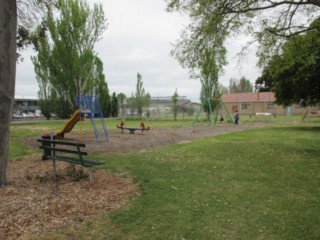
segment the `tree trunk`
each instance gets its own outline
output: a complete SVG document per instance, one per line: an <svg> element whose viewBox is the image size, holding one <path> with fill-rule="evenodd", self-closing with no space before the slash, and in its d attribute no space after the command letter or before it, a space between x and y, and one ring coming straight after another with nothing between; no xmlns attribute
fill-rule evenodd
<svg viewBox="0 0 320 240"><path fill-rule="evenodd" d="M7 183L6 175L7 165L9 158L9 137L11 117L12 107L14 101L15 87L16 61L16 39L17 15L16 0L0 0L0 187L3 187Z"/></svg>

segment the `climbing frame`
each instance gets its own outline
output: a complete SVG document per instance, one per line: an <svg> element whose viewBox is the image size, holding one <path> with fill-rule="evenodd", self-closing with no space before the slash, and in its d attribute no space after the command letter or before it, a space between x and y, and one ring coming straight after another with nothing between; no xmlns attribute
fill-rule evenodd
<svg viewBox="0 0 320 240"><path fill-rule="evenodd" d="M81 95L77 97L77 103L78 109L80 109L83 114L87 114L90 118L91 122L94 132L97 142L99 142L100 141L99 134L97 127L95 116L98 116L100 120L103 130L106 140L106 141L110 140L108 138L108 132L105 121L100 106L98 98L98 96L92 95L93 96L87 95Z"/></svg>

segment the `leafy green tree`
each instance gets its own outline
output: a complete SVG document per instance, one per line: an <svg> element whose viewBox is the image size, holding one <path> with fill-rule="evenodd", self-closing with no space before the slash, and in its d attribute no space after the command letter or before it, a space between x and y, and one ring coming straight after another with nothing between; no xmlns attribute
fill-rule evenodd
<svg viewBox="0 0 320 240"><path fill-rule="evenodd" d="M132 96L128 98L127 99L127 103L130 110L130 116L133 117L135 113L136 107L135 103L135 99L133 94L132 92Z"/></svg>
<svg viewBox="0 0 320 240"><path fill-rule="evenodd" d="M134 96L133 97L134 101L134 105L138 112L138 115L140 119L141 117L143 112L143 108L147 106L149 103L150 99L150 95L149 93L145 93L145 89L143 88L142 75L139 73L137 73L137 78L136 91Z"/></svg>
<svg viewBox="0 0 320 240"><path fill-rule="evenodd" d="M100 106L102 113L104 117L109 117L111 113L111 101L109 93L108 85L107 84L104 80L104 78L101 78L101 80L98 85L96 93L92 95L94 95L98 96Z"/></svg>
<svg viewBox="0 0 320 240"><path fill-rule="evenodd" d="M44 69L39 66L38 62L34 62L34 66L36 70L37 74L36 73L36 78L38 82L39 89L38 93L39 99L39 106L42 113L47 119L51 119L51 113L55 112L54 111L54 106L56 103L51 97L50 99L52 85L50 84L49 77L49 69L47 70ZM48 49L47 42L43 42L42 45L43 51L39 52L38 57L39 61L43 61L47 62L48 58L47 59Z"/></svg>
<svg viewBox="0 0 320 240"><path fill-rule="evenodd" d="M172 97L172 102L173 106L172 106L174 118L175 122L176 121L179 108L178 102L179 98L179 96L177 90L178 89L176 89Z"/></svg>
<svg viewBox="0 0 320 240"><path fill-rule="evenodd" d="M221 85L221 94L228 93L229 93L229 88L225 86Z"/></svg>
<svg viewBox="0 0 320 240"><path fill-rule="evenodd" d="M39 99L38 103L39 107L41 110L42 115L47 119L50 119L52 116L53 111L54 113L53 104L55 103L50 102L52 101L47 100Z"/></svg>
<svg viewBox="0 0 320 240"><path fill-rule="evenodd" d="M126 99L127 99L126 95L123 93L119 93L117 96L117 98L120 104L124 104Z"/></svg>
<svg viewBox="0 0 320 240"><path fill-rule="evenodd" d="M253 86L249 79L244 78L246 77L241 77L240 80L234 79L236 78L231 78L229 82L229 92L232 93L250 92L253 92Z"/></svg>
<svg viewBox="0 0 320 240"><path fill-rule="evenodd" d="M214 99L220 99L221 95L221 86L218 81L214 80L213 76L209 75L210 76L204 76L200 79L201 83L201 88L200 99L204 110L207 114L207 118L209 118L210 110L211 106L211 110L214 111L217 107L219 102L218 101L214 101ZM210 106L208 106L210 102Z"/></svg>
<svg viewBox="0 0 320 240"><path fill-rule="evenodd" d="M118 112L120 116L126 116L126 110L128 102L126 95L124 93L120 93L117 95L118 103Z"/></svg>
<svg viewBox="0 0 320 240"><path fill-rule="evenodd" d="M262 75L257 78L255 82L255 87L256 91L261 92L271 92L273 88L274 81L270 73L269 68L267 65L263 70L262 73Z"/></svg>
<svg viewBox="0 0 320 240"><path fill-rule="evenodd" d="M259 65L265 64L273 54L278 52L287 41L289 39L300 33L305 33L316 28L308 25L314 20L318 18L320 5L319 1L302 0L300 1L288 1L242 0L221 0L217 1L213 0L167 0L167 10L172 12L177 11L188 14L190 19L190 23L181 34L180 40L175 43L172 54L179 62L182 66L190 69L193 73L197 70L201 68L201 60L208 50L213 51L214 60L215 60L219 69L227 63L225 58L226 54L225 43L228 38L236 35L245 34L252 37L252 42L249 41L247 47L256 40L260 45L257 53L260 58Z"/></svg>
<svg viewBox="0 0 320 240"><path fill-rule="evenodd" d="M34 33L34 28L38 25L40 20L43 18L47 11L48 7L51 8L57 5L58 0L18 0L17 3L17 13L18 17L17 30L17 36L16 40L17 44L17 60L19 59L23 62L23 56L21 52L30 46L34 46L35 50L37 48L39 37L39 35ZM45 24L41 24L41 35L45 34L46 28Z"/></svg>
<svg viewBox="0 0 320 240"><path fill-rule="evenodd" d="M216 81L212 75L207 75L209 76L204 76L200 79L201 83L201 89L200 96L200 100L203 106L205 112L207 112L209 118L209 106L208 99L211 104L211 108L212 110L215 109L216 105L212 99L217 98L217 99L220 98L221 95L220 86L218 82L219 81Z"/></svg>
<svg viewBox="0 0 320 240"><path fill-rule="evenodd" d="M218 77L219 69L210 51L206 51L208 52L203 56L200 69L201 69L200 79L201 85L200 96L200 100L204 109L205 112L207 112L207 117L209 118L210 109L209 108L209 101L210 102L211 108L212 110L216 108L217 106L217 102L215 101L211 101L211 99L216 98L220 98L221 96L221 92L220 85L218 81Z"/></svg>
<svg viewBox="0 0 320 240"><path fill-rule="evenodd" d="M272 78L273 82L272 90L275 92L276 102L283 105L288 106L294 103L300 104L304 106L319 104L320 102L320 22L319 18L310 25L313 30L303 34L297 35L290 39L286 45L282 49L281 54L274 56L268 66L268 71Z"/></svg>
<svg viewBox="0 0 320 240"><path fill-rule="evenodd" d="M219 84L218 81L218 77L216 74L212 74L210 73L208 74L203 74L200 79L201 85L200 97L201 103L204 103L208 98L212 98L217 97L218 91L217 92Z"/></svg>
<svg viewBox="0 0 320 240"><path fill-rule="evenodd" d="M106 81L105 80L105 76L103 73L103 62L97 56L94 60L94 66L92 72L92 78L89 82L88 80L88 85L86 91L89 95L93 95L98 96L100 107L104 117L109 117L111 110L111 103L108 85Z"/></svg>
<svg viewBox="0 0 320 240"><path fill-rule="evenodd" d="M101 60L96 55L94 51L94 44L98 41L106 27L106 20L103 12L102 5L95 4L92 10L84 0L60 0L57 5L58 13L49 8L48 14L45 20L49 34L45 34L38 42L37 51L37 56L33 57L32 60L35 66L35 70L41 92L44 88L40 85L47 85L49 92L39 94L40 99L51 100L55 97L59 104L58 106L67 106L70 108L62 111L58 111L61 117L68 117L71 112L75 109L75 102L76 96L90 94L100 83L103 69ZM41 35L42 27L38 27L38 34ZM61 101L66 104L61 105Z"/></svg>
<svg viewBox="0 0 320 240"><path fill-rule="evenodd" d="M144 107L148 108L150 105L151 100L151 96L150 93L146 93L145 100L145 106Z"/></svg>
<svg viewBox="0 0 320 240"><path fill-rule="evenodd" d="M111 99L111 116L113 117L117 117L118 115L118 100L115 92L113 92Z"/></svg>

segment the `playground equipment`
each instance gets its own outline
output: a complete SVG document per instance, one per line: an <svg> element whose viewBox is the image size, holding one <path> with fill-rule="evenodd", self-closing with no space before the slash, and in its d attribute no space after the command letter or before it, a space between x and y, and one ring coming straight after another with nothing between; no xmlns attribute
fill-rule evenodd
<svg viewBox="0 0 320 240"><path fill-rule="evenodd" d="M96 125L95 116L96 115L100 118L104 133L107 141L108 141L108 133L101 109L99 104L98 97L96 96L91 96L79 95L76 100L78 108L68 121L62 130L58 131L56 134L57 137L63 138L65 133L69 133L73 128L77 122L82 120L84 116L85 115L86 115L90 118L91 122L97 142L101 141L100 140L99 137L99 133Z"/></svg>
<svg viewBox="0 0 320 240"><path fill-rule="evenodd" d="M212 126L216 126L217 121L219 113L222 109L224 109L228 116L230 121L233 122L233 118L231 116L229 112L225 106L222 100L223 99L211 98L207 98L205 102L204 102L199 110L195 119L193 122L192 127L194 127L194 126L197 121L199 116L204 109L206 104L208 104L209 112L209 120L211 121L212 125ZM222 116L220 119L220 123L223 118ZM216 116L212 117L214 114L213 114L215 111L215 115ZM216 106L214 110L212 106Z"/></svg>
<svg viewBox="0 0 320 240"><path fill-rule="evenodd" d="M71 131L77 122L82 120L82 114L80 109L76 110L69 120L68 120L63 129L57 132L56 133L56 137L59 138L64 138L64 134L67 133L71 132Z"/></svg>
<svg viewBox="0 0 320 240"><path fill-rule="evenodd" d="M78 108L82 110L82 112L89 116L91 121L91 122L97 142L99 142L99 133L96 125L95 116L96 115L100 118L101 126L102 124L104 134L106 138L106 141L108 141L108 133L103 115L100 106L98 98L98 96L93 95L91 96L81 95L77 97L77 104Z"/></svg>
<svg viewBox="0 0 320 240"><path fill-rule="evenodd" d="M150 129L150 127L145 127L145 125L143 121L141 121L140 126L140 128L136 128L124 127L125 126L124 121L123 119L120 124L121 125L116 125L118 129L121 129L123 133L124 130L129 130L130 134L134 134L135 131L141 131L143 133L145 131L149 131Z"/></svg>

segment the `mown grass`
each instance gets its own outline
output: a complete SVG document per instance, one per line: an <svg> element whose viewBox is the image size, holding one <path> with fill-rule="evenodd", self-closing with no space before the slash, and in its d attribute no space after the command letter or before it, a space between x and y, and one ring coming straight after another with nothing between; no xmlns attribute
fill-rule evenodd
<svg viewBox="0 0 320 240"><path fill-rule="evenodd" d="M33 150L19 141L15 139L12 139L10 143L10 160L12 161L21 160L22 157L25 156L31 155L33 152Z"/></svg>
<svg viewBox="0 0 320 240"><path fill-rule="evenodd" d="M140 190L140 196L135 196L126 207L106 215L98 216L87 221L40 237L40 239L197 239L320 239L320 131L311 125L291 125L251 130L197 140L187 144L174 145L143 152L94 156L105 163L105 168L132 178Z"/></svg>
<svg viewBox="0 0 320 240"><path fill-rule="evenodd" d="M320 154L319 145L319 131L308 125L284 127L280 120L277 127L248 131L194 141L189 144L166 147L143 153L100 155L95 157L106 162L105 167L110 170L123 173L132 178L140 188L141 196L134 198L128 206L107 216L98 216L84 223L41 237L43 239L316 239L320 238L319 225L320 192L319 165ZM11 151L14 159L30 154L30 150L19 142L19 138L41 134L44 130L59 129L64 126L64 121L51 121L42 123L13 126L11 133ZM155 121L147 121L151 127L178 127L191 124L185 122ZM138 125L140 121L127 121L127 125ZM107 121L109 128L118 123L118 119L111 123ZM87 122L81 126L88 129L91 125Z"/></svg>

